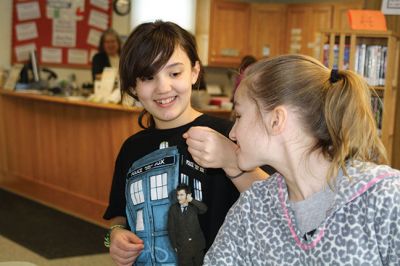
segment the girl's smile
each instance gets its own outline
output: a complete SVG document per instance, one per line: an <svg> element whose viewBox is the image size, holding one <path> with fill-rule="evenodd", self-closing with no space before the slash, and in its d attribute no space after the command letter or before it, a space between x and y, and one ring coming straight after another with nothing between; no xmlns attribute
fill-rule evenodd
<svg viewBox="0 0 400 266"><path fill-rule="evenodd" d="M155 102L159 104L161 108L162 107L168 107L173 104L177 97L178 96L173 96L171 97L158 100L155 100Z"/></svg>
<svg viewBox="0 0 400 266"><path fill-rule="evenodd" d="M192 86L197 80L200 71L200 67L198 61L193 67L189 58L179 45L177 46L167 63L156 73L153 76L138 78L136 88L137 96L145 109L153 116L156 127L165 129L177 127L188 123L198 116L198 112L193 109L190 103L191 97Z"/></svg>

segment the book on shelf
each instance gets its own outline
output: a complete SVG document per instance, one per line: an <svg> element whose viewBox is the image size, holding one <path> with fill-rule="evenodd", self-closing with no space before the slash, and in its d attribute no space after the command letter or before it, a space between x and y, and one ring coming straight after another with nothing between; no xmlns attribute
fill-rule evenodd
<svg viewBox="0 0 400 266"><path fill-rule="evenodd" d="M374 86L385 86L385 73L387 61L387 46L377 45L368 45L364 43L356 46L354 70L356 72L365 78L369 85ZM350 47L347 43L344 47L343 62L343 69L349 69L350 55ZM333 68L338 68L339 64L339 45L334 43L333 52ZM329 66L329 53L330 45L326 43L323 47L323 61L322 61L325 66Z"/></svg>
<svg viewBox="0 0 400 266"><path fill-rule="evenodd" d="M387 62L387 46L382 46L382 56L380 62L379 82L383 87L385 84L385 77Z"/></svg>
<svg viewBox="0 0 400 266"><path fill-rule="evenodd" d="M355 71L361 75L362 76L364 76L365 55L366 53L366 44L356 45L355 66Z"/></svg>
<svg viewBox="0 0 400 266"><path fill-rule="evenodd" d="M350 67L350 45L345 45L344 50L343 68L343 69L348 70Z"/></svg>
<svg viewBox="0 0 400 266"><path fill-rule="evenodd" d="M350 53L350 47L349 45L345 45L344 49L343 62L343 69L349 69ZM333 53L333 64L332 68L334 69L338 69L339 65L339 46L338 44L334 44ZM329 49L330 45L326 43L323 47L323 64L328 67L329 67Z"/></svg>
<svg viewBox="0 0 400 266"><path fill-rule="evenodd" d="M371 98L371 105L374 116L379 133L380 132L382 128L383 109L383 100L379 97L376 95L372 95Z"/></svg>
<svg viewBox="0 0 400 266"><path fill-rule="evenodd" d="M361 75L365 78L369 85L374 86L385 86L385 73L387 61L387 46L375 45L371 45L361 44L356 46L355 61L355 71Z"/></svg>

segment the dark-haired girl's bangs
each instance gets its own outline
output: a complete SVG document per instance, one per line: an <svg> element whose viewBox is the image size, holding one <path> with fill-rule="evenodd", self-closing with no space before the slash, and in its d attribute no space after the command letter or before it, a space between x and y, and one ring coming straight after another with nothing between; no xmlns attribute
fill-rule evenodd
<svg viewBox="0 0 400 266"><path fill-rule="evenodd" d="M149 36L152 41L149 42L143 50L146 51L151 51L151 53L144 53L142 59L143 60L138 60L138 69L140 69L139 73L139 77L150 77L156 74L168 61L172 55L175 49L176 41L172 38L166 38L164 37L160 38L156 38L159 36Z"/></svg>

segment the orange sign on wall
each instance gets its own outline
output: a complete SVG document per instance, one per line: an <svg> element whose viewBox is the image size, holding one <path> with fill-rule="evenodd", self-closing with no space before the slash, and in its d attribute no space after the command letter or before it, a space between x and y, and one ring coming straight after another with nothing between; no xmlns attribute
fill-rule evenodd
<svg viewBox="0 0 400 266"><path fill-rule="evenodd" d="M349 10L348 12L349 22L351 29L356 30L368 30L385 31L387 30L385 17L381 11L375 10Z"/></svg>

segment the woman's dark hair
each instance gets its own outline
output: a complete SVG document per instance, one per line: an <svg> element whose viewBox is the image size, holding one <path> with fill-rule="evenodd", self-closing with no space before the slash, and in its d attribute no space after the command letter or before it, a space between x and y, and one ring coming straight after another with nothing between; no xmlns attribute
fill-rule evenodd
<svg viewBox="0 0 400 266"><path fill-rule="evenodd" d="M104 45L104 40L107 35L111 35L115 37L118 43L118 53L119 55L121 51L122 43L121 38L120 38L118 33L114 30L110 28L108 29L102 33L102 34L99 41L98 51L103 53L105 52Z"/></svg>
<svg viewBox="0 0 400 266"><path fill-rule="evenodd" d="M239 73L243 72L248 66L256 62L257 60L254 56L250 55L247 55L243 57L240 64L239 69Z"/></svg>
<svg viewBox="0 0 400 266"><path fill-rule="evenodd" d="M122 94L126 93L138 101L135 91L137 78L151 77L156 74L168 61L174 52L177 46L181 47L189 58L193 68L198 60L199 63L200 61L197 51L195 39L193 35L173 22L166 22L159 20L154 22L144 23L136 27L127 39L121 52L119 69L120 77L120 85ZM143 128L154 127L154 120L150 114L144 109L139 117L139 125ZM143 118L147 114L150 116L146 127L143 124Z"/></svg>

